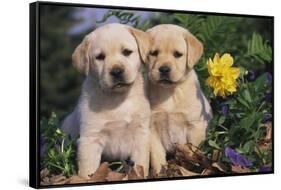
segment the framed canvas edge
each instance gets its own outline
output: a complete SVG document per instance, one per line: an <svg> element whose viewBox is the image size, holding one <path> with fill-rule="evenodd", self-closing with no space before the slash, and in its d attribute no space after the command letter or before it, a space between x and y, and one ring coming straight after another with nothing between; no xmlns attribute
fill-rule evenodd
<svg viewBox="0 0 281 190"><path fill-rule="evenodd" d="M274 16L268 15L259 15L232 13L213 12L203 11L179 10L181 9L163 9L157 8L137 7L122 6L108 5L89 4L79 3L72 3L60 2L40 1L35 1L41 5L49 5L64 6L77 7L81 7L90 8L88 7L95 8L115 9L121 9L142 11L161 12L166 12L164 13L171 12L183 13L198 14L206 15L225 16L230 16L249 17L270 18L274 18Z"/></svg>
<svg viewBox="0 0 281 190"><path fill-rule="evenodd" d="M231 177L257 175L274 174L275 172L274 155L275 157L274 134L274 95L274 54L274 16L264 15L258 15L242 14L230 13L208 12L182 10L149 8L103 5L76 3L55 2L43 1L37 1L35 2L29 3L29 56L29 69L30 73L29 80L29 121L29 186L38 189L61 187L72 187L83 186L100 185L123 184L129 183L150 182L167 181L193 179L215 178L220 177ZM203 176L188 176L168 178L146 179L136 180L101 182L89 183L81 183L57 185L40 185L40 120L39 116L40 104L40 31L40 5L49 5L62 6L95 8L116 9L121 9L139 11L164 12L173 12L191 14L196 14L220 16L246 17L249 18L262 18L271 19L273 28L272 33L272 79L272 95L273 93L272 102L272 166L272 170L269 172L254 172L234 174L213 175Z"/></svg>
<svg viewBox="0 0 281 190"><path fill-rule="evenodd" d="M39 173L40 169L39 145L40 141L39 135L40 131L38 126L39 122L38 109L39 104L38 103L38 98L40 98L38 94L39 80L39 71L38 67L39 57L38 52L39 54L39 39L38 41L39 33L39 3L35 2L29 4L29 34L29 46L30 52L29 57L30 61L29 72L30 70L29 89L29 103L30 101L29 110L29 183L30 187L36 188L40 188L40 177Z"/></svg>

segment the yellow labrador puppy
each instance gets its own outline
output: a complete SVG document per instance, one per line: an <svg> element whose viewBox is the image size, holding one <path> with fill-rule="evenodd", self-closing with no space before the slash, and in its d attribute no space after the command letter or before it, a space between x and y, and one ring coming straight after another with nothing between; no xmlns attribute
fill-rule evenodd
<svg viewBox="0 0 281 190"><path fill-rule="evenodd" d="M63 131L73 136L80 134L78 142L78 157L79 175L86 178L97 170L100 164L102 156L106 159L125 159L129 158L139 165L143 165L145 176L148 172L149 162L149 147L150 133L149 129L150 115L150 106L145 91L145 86L143 77L141 73L141 63L146 62L146 58L148 53L150 40L146 33L121 24L110 24L99 28L87 35L79 46L77 47L72 56L74 67L79 71L85 74L86 78L83 84L80 98L78 104L75 109L65 120L62 127Z"/></svg>
<svg viewBox="0 0 281 190"><path fill-rule="evenodd" d="M193 36L190 32L183 28L175 25L164 24L156 26L146 31L152 37L152 43L148 63L149 91L149 98L152 110L151 127L151 164L154 171L158 173L161 169L162 165L166 165L166 152L173 152L175 143L184 144L189 142L197 146L201 141L205 139L206 129L209 121L212 116L211 108L200 87L198 79L193 67L200 58L203 52L203 46L200 41Z"/></svg>

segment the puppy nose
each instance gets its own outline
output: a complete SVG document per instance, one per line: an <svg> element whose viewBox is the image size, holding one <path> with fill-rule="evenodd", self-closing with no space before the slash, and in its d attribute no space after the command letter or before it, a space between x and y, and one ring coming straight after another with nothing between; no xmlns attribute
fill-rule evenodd
<svg viewBox="0 0 281 190"><path fill-rule="evenodd" d="M124 69L119 67L117 67L113 68L110 72L110 74L114 77L118 77L122 76L122 75L124 71Z"/></svg>
<svg viewBox="0 0 281 190"><path fill-rule="evenodd" d="M169 68L171 67L166 66L162 66L159 68L159 72L163 74L165 74L169 73L171 69Z"/></svg>

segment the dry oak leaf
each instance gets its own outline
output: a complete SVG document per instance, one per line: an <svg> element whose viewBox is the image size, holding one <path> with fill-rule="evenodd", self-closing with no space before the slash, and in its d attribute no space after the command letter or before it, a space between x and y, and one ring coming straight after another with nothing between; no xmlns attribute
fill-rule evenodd
<svg viewBox="0 0 281 190"><path fill-rule="evenodd" d="M178 166L179 169L183 177L184 176L196 176L201 174L197 173L196 173L188 170L180 166Z"/></svg>
<svg viewBox="0 0 281 190"><path fill-rule="evenodd" d="M41 178L40 186L41 185L50 185L50 178L48 177L43 177L45 178Z"/></svg>
<svg viewBox="0 0 281 190"><path fill-rule="evenodd" d="M67 182L67 178L61 174L60 175L56 175L51 177L50 180L50 184L56 185L65 184Z"/></svg>
<svg viewBox="0 0 281 190"><path fill-rule="evenodd" d="M206 176L213 174L213 170L212 170L208 168L207 168L203 170L201 174L201 175Z"/></svg>
<svg viewBox="0 0 281 190"><path fill-rule="evenodd" d="M88 182L102 182L106 181L106 178L108 174L111 170L109 167L108 162L103 162L94 174L90 175L89 176L90 179L88 179Z"/></svg>
<svg viewBox="0 0 281 190"><path fill-rule="evenodd" d="M248 173L252 171L248 168L247 168L240 166L232 165L231 168L232 172L237 173Z"/></svg>
<svg viewBox="0 0 281 190"><path fill-rule="evenodd" d="M213 164L212 162L212 167L217 169L221 172L226 173L227 169L227 167L223 164L219 162L214 162Z"/></svg>
<svg viewBox="0 0 281 190"><path fill-rule="evenodd" d="M199 165L198 164L206 168L210 166L210 162L208 158L196 147L193 145L189 143L187 144L176 144L176 151L178 154L182 153L184 157L187 161L191 162L195 165Z"/></svg>
<svg viewBox="0 0 281 190"><path fill-rule="evenodd" d="M72 176L69 178L67 183L69 184L82 183L86 183L87 181L87 180L79 176L75 175L73 176Z"/></svg>
<svg viewBox="0 0 281 190"><path fill-rule="evenodd" d="M139 165L135 165L135 166L129 168L128 173L128 179L131 180L140 179L144 179L144 172L143 167Z"/></svg>
<svg viewBox="0 0 281 190"><path fill-rule="evenodd" d="M106 178L107 181L119 181L126 180L126 176L127 177L125 173L114 172L112 171L110 172L109 172Z"/></svg>
<svg viewBox="0 0 281 190"><path fill-rule="evenodd" d="M40 175L41 179L46 177L50 175L50 173L48 169L46 168L45 168L40 171Z"/></svg>

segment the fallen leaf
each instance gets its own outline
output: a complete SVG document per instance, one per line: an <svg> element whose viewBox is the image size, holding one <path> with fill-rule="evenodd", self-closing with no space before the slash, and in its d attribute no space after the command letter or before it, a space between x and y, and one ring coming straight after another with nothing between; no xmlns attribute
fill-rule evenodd
<svg viewBox="0 0 281 190"><path fill-rule="evenodd" d="M210 166L210 162L208 158L196 147L189 143L187 144L177 144L176 147L176 154L182 153L185 159L186 160L193 163L195 165L200 165L205 168Z"/></svg>
<svg viewBox="0 0 281 190"><path fill-rule="evenodd" d="M202 175L204 176L213 174L213 171L211 169L207 168L203 170L201 174Z"/></svg>
<svg viewBox="0 0 281 190"><path fill-rule="evenodd" d="M239 166L232 165L231 168L232 172L237 173L248 173L252 171L248 168L243 167Z"/></svg>
<svg viewBox="0 0 281 190"><path fill-rule="evenodd" d="M128 178L129 180L131 179L135 180L133 179L144 179L144 174L143 167L139 165L135 165L135 166L129 168L128 174Z"/></svg>
<svg viewBox="0 0 281 190"><path fill-rule="evenodd" d="M183 177L184 176L192 176L201 175L198 173L196 173L188 170L180 166L178 166L179 169Z"/></svg>
<svg viewBox="0 0 281 190"><path fill-rule="evenodd" d="M73 176L72 176L69 178L67 183L69 184L82 183L86 183L87 181L87 180L79 176L75 175Z"/></svg>
<svg viewBox="0 0 281 190"><path fill-rule="evenodd" d="M217 162L221 156L221 151L216 149L214 151L213 149L212 160L213 162Z"/></svg>
<svg viewBox="0 0 281 190"><path fill-rule="evenodd" d="M109 172L106 178L107 181L122 181L126 176L126 174L124 173L115 172L111 171L112 172Z"/></svg>
<svg viewBox="0 0 281 190"><path fill-rule="evenodd" d="M50 178L48 177L43 177L45 178L41 178L40 186L41 185L50 185Z"/></svg>
<svg viewBox="0 0 281 190"><path fill-rule="evenodd" d="M123 180L128 180L128 175L126 174L124 178L121 180L125 181Z"/></svg>
<svg viewBox="0 0 281 190"><path fill-rule="evenodd" d="M272 122L269 122L265 124L266 132L265 136L261 139L258 142L258 147L261 151L262 150L272 151ZM257 152L260 150L256 150Z"/></svg>
<svg viewBox="0 0 281 190"><path fill-rule="evenodd" d="M266 125L266 135L264 139L268 141L271 141L272 139L272 122L268 122Z"/></svg>
<svg viewBox="0 0 281 190"><path fill-rule="evenodd" d="M46 177L49 176L50 173L48 169L46 168L45 168L40 171L40 175L41 179Z"/></svg>
<svg viewBox="0 0 281 190"><path fill-rule="evenodd" d="M221 163L219 162L214 162L213 164L212 162L212 167L213 167L224 173L226 173L227 169L227 167Z"/></svg>
<svg viewBox="0 0 281 190"><path fill-rule="evenodd" d="M182 173L178 167L178 165L176 164L168 164L165 172L166 177L177 177L182 176Z"/></svg>
<svg viewBox="0 0 281 190"><path fill-rule="evenodd" d="M102 182L106 181L106 178L108 174L111 170L109 167L108 163L107 162L103 162L100 166L95 173L89 176L91 178L87 181L92 182Z"/></svg>
<svg viewBox="0 0 281 190"><path fill-rule="evenodd" d="M67 178L61 174L60 175L56 175L51 177L50 179L50 183L55 185L64 184L67 182Z"/></svg>

